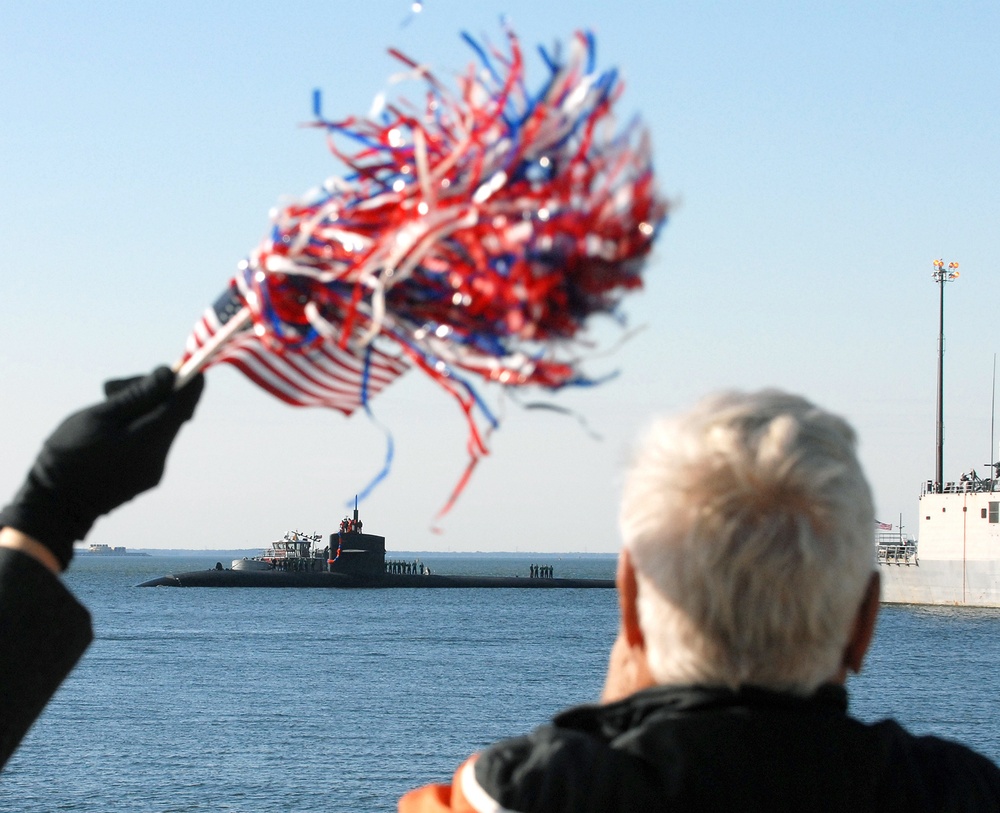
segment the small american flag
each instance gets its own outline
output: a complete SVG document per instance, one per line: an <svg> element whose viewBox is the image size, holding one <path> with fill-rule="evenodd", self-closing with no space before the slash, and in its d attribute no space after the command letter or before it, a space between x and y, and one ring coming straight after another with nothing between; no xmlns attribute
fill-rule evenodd
<svg viewBox="0 0 1000 813"><path fill-rule="evenodd" d="M878 530L889 531L893 530L893 525L890 523L881 522L876 520L876 526Z"/></svg>
<svg viewBox="0 0 1000 813"><path fill-rule="evenodd" d="M280 351L269 347L251 328L245 300L234 280L218 300L204 313L187 340L181 366L199 353L212 353L204 367L225 363L236 367L257 385L291 405L328 407L350 415L409 368L406 358L390 356L369 344L360 356L339 346L335 340L329 339L303 350ZM232 336L220 342L224 334L232 332Z"/></svg>

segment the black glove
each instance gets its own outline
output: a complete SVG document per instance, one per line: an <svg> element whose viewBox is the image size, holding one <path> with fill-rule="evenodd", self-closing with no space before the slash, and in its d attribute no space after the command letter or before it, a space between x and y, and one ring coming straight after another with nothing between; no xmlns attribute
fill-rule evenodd
<svg viewBox="0 0 1000 813"><path fill-rule="evenodd" d="M159 483L170 446L183 423L191 418L205 382L200 374L182 389L174 393L175 373L164 365L145 377L106 382L107 400L70 415L45 442L24 483L12 502L0 512L0 526L11 526L48 546L65 569L73 555L73 541L83 539L96 519Z"/></svg>

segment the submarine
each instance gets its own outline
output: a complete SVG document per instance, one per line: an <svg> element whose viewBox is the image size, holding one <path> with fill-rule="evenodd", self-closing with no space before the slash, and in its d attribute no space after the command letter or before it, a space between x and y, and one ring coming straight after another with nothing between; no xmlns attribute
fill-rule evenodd
<svg viewBox="0 0 1000 813"><path fill-rule="evenodd" d="M454 575L433 573L420 562L386 561L385 537L364 532L356 504L353 518L344 518L338 531L330 534L326 545L322 535L290 531L258 556L234 560L230 568L224 568L221 562L211 569L164 575L142 583L139 587L262 587L363 589L422 588L513 588L540 589L577 588L615 588L614 579L555 577L551 568L532 565L527 576Z"/></svg>

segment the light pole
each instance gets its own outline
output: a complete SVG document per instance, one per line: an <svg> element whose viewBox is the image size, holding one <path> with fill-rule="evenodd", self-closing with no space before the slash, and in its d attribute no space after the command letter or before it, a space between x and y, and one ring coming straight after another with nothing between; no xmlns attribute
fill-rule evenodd
<svg viewBox="0 0 1000 813"><path fill-rule="evenodd" d="M934 270L932 277L939 285L940 296L939 303L939 331L937 387L936 434L936 470L935 491L940 494L943 489L943 367L944 345L944 293L945 283L957 279L959 275L957 262L950 262L946 269L944 259L938 259L933 262Z"/></svg>

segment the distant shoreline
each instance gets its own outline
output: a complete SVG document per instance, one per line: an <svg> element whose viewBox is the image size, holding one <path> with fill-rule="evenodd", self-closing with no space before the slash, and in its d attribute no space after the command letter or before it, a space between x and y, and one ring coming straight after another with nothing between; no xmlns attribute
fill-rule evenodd
<svg viewBox="0 0 1000 813"><path fill-rule="evenodd" d="M591 552L579 551L569 552L519 551L515 552L471 551L433 551L389 550L386 555L390 557L457 558L468 557L515 558L536 557L614 559L619 555L614 552ZM94 553L84 549L77 549L74 555L92 557L134 556L194 556L240 558L258 556L262 553L260 547L249 549L158 549L140 548L132 549L124 553Z"/></svg>
<svg viewBox="0 0 1000 813"><path fill-rule="evenodd" d="M140 551L112 552L108 551L93 551L86 549L74 549L74 557L81 556L106 558L115 557L124 557L147 556L154 555L148 552Z"/></svg>

